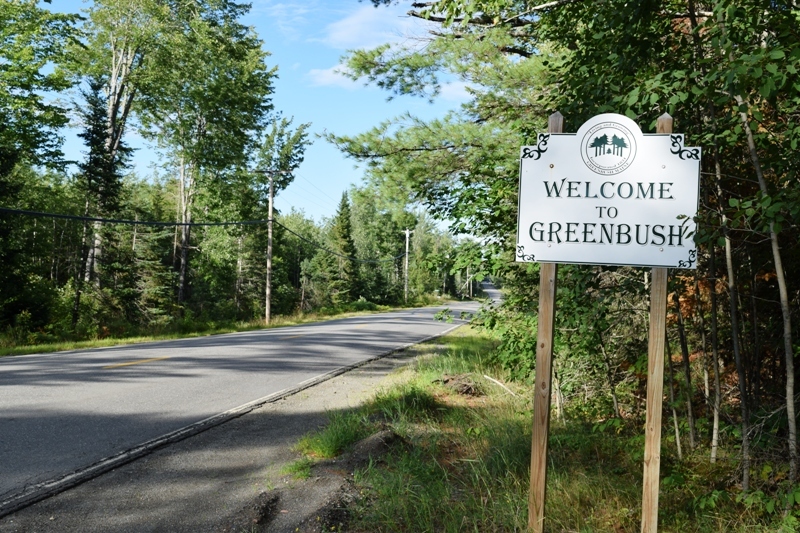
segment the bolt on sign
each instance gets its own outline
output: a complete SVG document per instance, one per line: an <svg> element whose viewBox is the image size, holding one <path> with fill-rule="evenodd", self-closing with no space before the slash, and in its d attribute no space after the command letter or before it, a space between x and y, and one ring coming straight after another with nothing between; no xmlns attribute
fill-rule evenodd
<svg viewBox="0 0 800 533"><path fill-rule="evenodd" d="M582 125L576 134L540 133L536 145L521 147L518 231L516 258L518 262L542 262L684 268L696 268L697 250L693 239L699 194L700 147L685 147L683 134L643 134L635 122L624 116L610 113L595 116Z"/></svg>

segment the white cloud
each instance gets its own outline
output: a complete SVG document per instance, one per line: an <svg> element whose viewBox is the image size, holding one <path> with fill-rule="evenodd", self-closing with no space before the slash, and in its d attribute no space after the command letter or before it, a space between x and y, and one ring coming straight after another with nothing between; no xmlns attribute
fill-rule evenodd
<svg viewBox="0 0 800 533"><path fill-rule="evenodd" d="M251 0L252 7L247 19L248 23L269 22L283 37L293 41L302 40L321 43L329 47L339 50L371 48L387 42L395 43L400 42L415 33L422 33L430 27L431 23L407 16L408 4L399 4L375 8L365 0L362 4L354 0L332 2L324 0Z"/></svg>
<svg viewBox="0 0 800 533"><path fill-rule="evenodd" d="M303 30L302 27L308 24L314 13L318 9L313 1L299 2L277 2L270 0L254 0L252 4L251 15L258 17L266 17L270 18L281 33L285 36L294 39L302 37Z"/></svg>
<svg viewBox="0 0 800 533"><path fill-rule="evenodd" d="M428 23L408 16L404 11L407 6L393 6L376 8L370 5L364 5L342 19L332 23L326 26L322 42L331 47L344 50L351 49L373 48L384 43L397 43L413 37L421 32Z"/></svg>
<svg viewBox="0 0 800 533"><path fill-rule="evenodd" d="M315 42L337 50L369 49L387 43L397 46L416 46L415 41L420 42L428 37L426 31L431 23L406 15L407 5L396 5L375 7L366 2L345 13L339 12L337 19L321 28L318 38L310 38L308 42ZM332 86L353 90L363 88L362 81L354 81L341 74L347 67L341 64L325 69L313 69L307 72L306 77L314 86ZM466 99L458 95L455 89L448 89L448 97L461 101Z"/></svg>
<svg viewBox="0 0 800 533"><path fill-rule="evenodd" d="M460 81L446 83L441 85L440 93L440 97L445 100L455 102L464 102L469 101L472 97L467 90L468 84Z"/></svg>
<svg viewBox="0 0 800 533"><path fill-rule="evenodd" d="M313 69L308 72L307 76L315 86L333 86L353 90L361 87L360 83L345 76L342 72L346 71L347 67L340 64L326 69Z"/></svg>

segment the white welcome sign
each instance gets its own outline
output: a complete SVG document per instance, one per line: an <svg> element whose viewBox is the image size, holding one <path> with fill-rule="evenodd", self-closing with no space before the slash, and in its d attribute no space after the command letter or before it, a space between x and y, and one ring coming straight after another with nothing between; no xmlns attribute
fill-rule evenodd
<svg viewBox="0 0 800 533"><path fill-rule="evenodd" d="M695 223L699 194L700 148L685 147L683 134L644 134L632 119L616 114L601 114L584 123L576 134L538 134L537 145L521 147L518 229L516 260L520 262L541 262L683 268L696 268Z"/></svg>

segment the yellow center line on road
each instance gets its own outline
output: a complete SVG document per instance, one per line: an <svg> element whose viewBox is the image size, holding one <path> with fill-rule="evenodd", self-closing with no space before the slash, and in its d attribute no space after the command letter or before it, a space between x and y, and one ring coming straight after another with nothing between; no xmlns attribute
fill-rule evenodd
<svg viewBox="0 0 800 533"><path fill-rule="evenodd" d="M284 337L279 338L278 340L284 340L296 338L304 336L306 334L299 334L301 335L296 335L292 336Z"/></svg>
<svg viewBox="0 0 800 533"><path fill-rule="evenodd" d="M164 357L152 358L134 361L129 362L110 365L102 367L104 369L111 369L135 365L150 362L162 360L171 358L169 355Z"/></svg>

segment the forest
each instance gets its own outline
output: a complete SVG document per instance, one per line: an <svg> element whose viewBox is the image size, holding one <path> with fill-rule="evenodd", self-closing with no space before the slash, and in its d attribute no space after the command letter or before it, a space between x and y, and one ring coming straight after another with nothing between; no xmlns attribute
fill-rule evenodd
<svg viewBox="0 0 800 533"><path fill-rule="evenodd" d="M519 147L534 145L551 112L564 114L566 132L573 132L590 117L607 111L622 114L637 122L645 133L654 133L658 117L667 112L690 146L702 146L696 270L670 270L663 452L685 466L673 480L692 492L694 509L711 508L724 496L744 507L759 509L791 530L797 527L798 467L795 358L798 351L798 254L800 105L800 10L794 1L597 1L444 0L409 3L409 15L432 23L429 39L350 52L347 61L352 77L373 83L393 95L410 94L433 99L446 83L461 82L472 98L442 120L425 121L407 115L356 136L328 136L352 157L369 165L367 181L398 197L409 195L434 215L451 221L454 233L467 232L484 242L483 270L503 283L507 301L476 320L501 340L491 357L519 379L532 383L539 266L515 263ZM649 270L641 268L564 265L559 270L554 363L554 416L557 420L596 421L598 429L642 436L646 385Z"/></svg>
<svg viewBox="0 0 800 533"><path fill-rule="evenodd" d="M239 21L250 7L225 0L174 2L138 0L93 2L83 15L58 14L30 0L16 0L0 5L0 229L0 337L4 346L201 330L223 324L264 322L265 311L270 181L276 194L291 183L310 143L309 124L297 124L272 105L277 67L270 65L262 39ZM378 193L367 185L345 191L335 216L320 222L300 211L275 212L270 305L272 316L374 309L465 291L466 271L455 262L459 249L475 244L457 241L406 199L377 201ZM125 141L135 132L157 147L165 160L144 176L130 169L136 154ZM61 150L63 126L79 123L84 159L67 162ZM407 264L405 229L411 229Z"/></svg>
<svg viewBox="0 0 800 533"><path fill-rule="evenodd" d="M326 140L366 167L365 183L344 195L336 216L320 226L300 212L277 213L273 309L279 314L346 305L390 304L403 302L403 229L413 228L409 275L413 295L457 293L468 279L492 278L506 292L503 305L487 309L473 321L499 341L488 357L521 383L533 383L539 265L515 262L519 146L532 145L554 111L564 114L568 133L599 112L621 113L653 134L658 116L669 112L688 146L702 146L696 270L670 270L663 453L686 467L669 482L691 487L694 509L713 507L726 497L742 508L757 508L763 523L779 523L792 530L800 524L795 357L798 351L800 186L800 7L792 0L668 0L620 1L439 0L408 3L409 16L427 21L432 29L425 37L347 53L347 75L396 95L434 99L446 84L461 83L470 100L443 118L426 121L407 113L355 136L328 134ZM4 343L40 342L49 337L120 335L138 328L177 327L191 320L254 320L264 313L266 225L192 226L187 223L265 220L269 172L280 190L303 158L308 126L279 117L270 100L273 75L257 37L236 21L246 7L225 1L95 0L86 21L51 13L31 0L13 0L0 5L0 115L0 302ZM563 265L559 271L554 368L554 420L591 421L597 431L638 436L644 422L650 270L628 267ZM42 93L80 87L87 156L76 173L66 174L53 131L66 123L66 110L42 99ZM169 154L171 173L150 176L128 174L125 133L135 126ZM75 220L23 216L7 209L76 215ZM94 222L98 219L170 222L162 227ZM232 91L245 96L233 102L223 96ZM393 0L371 0L378 10ZM358 264L347 257L384 262Z"/></svg>

